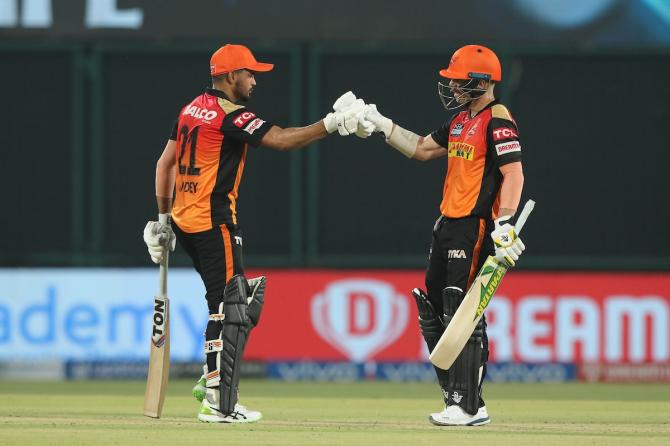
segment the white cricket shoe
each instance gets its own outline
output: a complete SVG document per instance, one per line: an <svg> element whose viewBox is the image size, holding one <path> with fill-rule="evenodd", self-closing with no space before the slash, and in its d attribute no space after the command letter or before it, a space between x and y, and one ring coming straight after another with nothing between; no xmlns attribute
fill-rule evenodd
<svg viewBox="0 0 670 446"><path fill-rule="evenodd" d="M432 424L440 426L478 426L488 424L490 423L490 418L487 411L486 406L480 407L478 411L474 416L467 413L459 406L455 405L447 406L443 411L436 413L430 413L429 420Z"/></svg>
<svg viewBox="0 0 670 446"><path fill-rule="evenodd" d="M245 406L238 404L235 405L235 411L228 415L223 415L215 405L211 405L206 398L203 401L198 417L199 421L211 423L250 423L258 421L262 418L261 412L249 410Z"/></svg>

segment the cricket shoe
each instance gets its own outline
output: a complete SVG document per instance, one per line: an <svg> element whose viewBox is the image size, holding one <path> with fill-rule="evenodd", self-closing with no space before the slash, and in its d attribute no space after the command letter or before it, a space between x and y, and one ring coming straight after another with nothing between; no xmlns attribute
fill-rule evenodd
<svg viewBox="0 0 670 446"><path fill-rule="evenodd" d="M475 415L471 415L467 413L459 406L455 405L447 406L443 411L436 413L430 413L429 420L432 424L440 426L478 426L488 424L490 423L490 418L487 411L486 406L480 407Z"/></svg>
<svg viewBox="0 0 670 446"><path fill-rule="evenodd" d="M261 412L249 410L243 405L236 404L234 410L231 414L225 415L219 411L219 408L215 405L212 404L204 397L200 411L198 415L198 420L202 422L215 423L250 423L258 421L262 418Z"/></svg>
<svg viewBox="0 0 670 446"><path fill-rule="evenodd" d="M193 388L192 391L193 396L200 402L201 402L205 399L206 391L206 376L203 374Z"/></svg>

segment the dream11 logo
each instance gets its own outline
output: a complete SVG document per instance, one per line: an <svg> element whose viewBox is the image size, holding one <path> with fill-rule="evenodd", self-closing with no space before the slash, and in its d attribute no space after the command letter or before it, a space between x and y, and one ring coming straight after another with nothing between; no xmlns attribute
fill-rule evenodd
<svg viewBox="0 0 670 446"><path fill-rule="evenodd" d="M311 303L311 317L314 328L321 337L355 362L363 362L395 341L406 329L409 315L407 297L397 293L393 286L386 282L368 279L346 279L329 283L323 292L314 296Z"/></svg>

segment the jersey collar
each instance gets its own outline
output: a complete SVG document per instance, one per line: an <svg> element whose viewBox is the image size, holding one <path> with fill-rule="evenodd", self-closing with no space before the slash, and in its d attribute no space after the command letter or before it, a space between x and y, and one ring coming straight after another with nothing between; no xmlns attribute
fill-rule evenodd
<svg viewBox="0 0 670 446"><path fill-rule="evenodd" d="M479 115L486 110L490 108L499 103L498 99L494 99L494 100L490 102L481 110L475 115L474 116L470 116L470 112L469 110L465 110L469 119L473 119Z"/></svg>
<svg viewBox="0 0 670 446"><path fill-rule="evenodd" d="M213 88L207 88L206 91L207 94L211 95L228 100L228 101L232 102L223 91L218 90Z"/></svg>

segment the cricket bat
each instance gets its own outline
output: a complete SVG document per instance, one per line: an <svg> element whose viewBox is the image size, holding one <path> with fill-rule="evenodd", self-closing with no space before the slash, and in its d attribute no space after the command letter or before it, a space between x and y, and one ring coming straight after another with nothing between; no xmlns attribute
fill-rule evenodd
<svg viewBox="0 0 670 446"><path fill-rule="evenodd" d="M150 354L144 403L144 415L153 418L160 418L164 401L169 374L169 351L170 347L169 336L169 301L167 294L168 252L166 248L164 258L160 264L159 287L158 295L154 297L153 304L154 308L152 322L152 329L150 345Z"/></svg>
<svg viewBox="0 0 670 446"><path fill-rule="evenodd" d="M498 263L493 256L488 256L459 307L429 357L432 364L444 370L448 370L461 352L474 330L504 276L508 269L507 265ZM528 200L519 216L515 226L517 234L520 233L535 204L534 200Z"/></svg>

